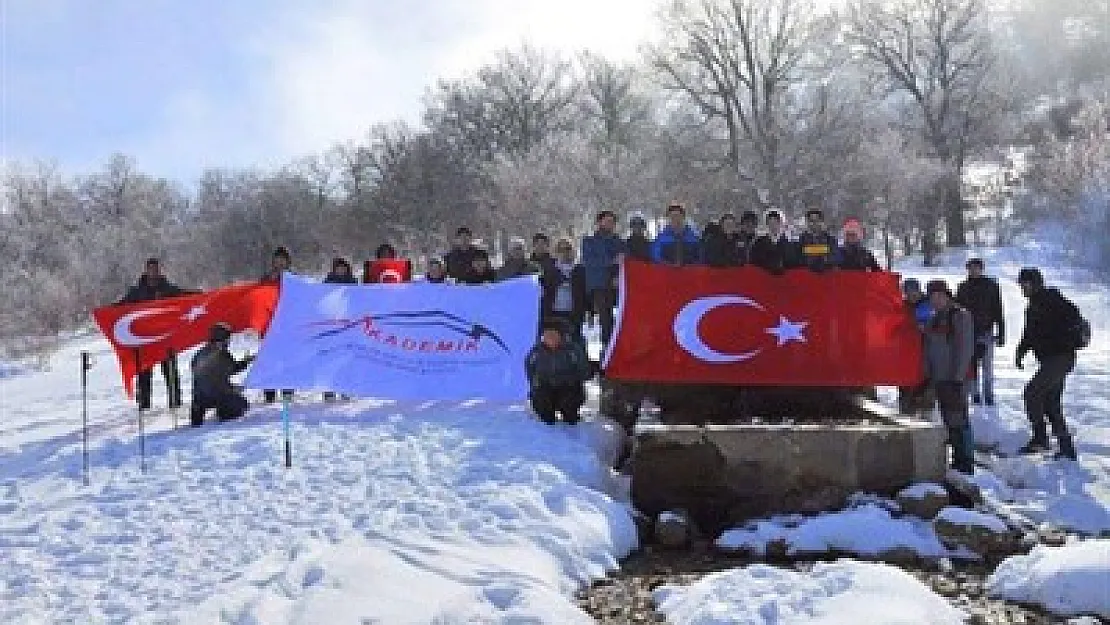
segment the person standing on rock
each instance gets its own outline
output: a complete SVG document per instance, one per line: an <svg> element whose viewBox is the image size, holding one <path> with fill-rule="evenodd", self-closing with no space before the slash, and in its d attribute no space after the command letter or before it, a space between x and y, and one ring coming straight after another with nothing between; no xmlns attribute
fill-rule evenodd
<svg viewBox="0 0 1110 625"><path fill-rule="evenodd" d="M975 343L973 318L967 310L957 304L946 282L942 280L930 280L926 290L935 313L925 325L924 342L926 376L935 393L948 434L948 441L952 448L952 469L969 475L974 473L974 441L970 424L968 402L965 385L973 363Z"/></svg>
<svg viewBox="0 0 1110 625"><path fill-rule="evenodd" d="M993 368L994 348L1005 346L1005 324L1003 306L999 286L995 280L984 275L984 262L980 257L967 260L966 267L969 277L958 286L956 298L959 303L970 311L975 321L976 345L976 378L971 385L972 403L977 404L984 403L988 406L994 406L993 379Z"/></svg>
<svg viewBox="0 0 1110 625"><path fill-rule="evenodd" d="M1075 366L1077 349L1084 346L1078 328L1085 324L1078 308L1055 288L1045 287L1043 276L1039 269L1028 267L1019 272L1018 281L1023 293L1029 300L1025 315L1025 327L1016 351L1016 368L1022 369L1025 355L1031 350L1039 362L1039 368L1025 388L1023 393L1027 416L1031 424L1032 436L1029 442L1020 449L1018 453L1029 454L1049 450L1049 445L1046 418L1060 446L1054 458L1076 460L1077 453L1062 412L1062 397L1067 376Z"/></svg>
<svg viewBox="0 0 1110 625"><path fill-rule="evenodd" d="M597 214L595 222L596 226L595 232L591 235L583 237L580 247L582 264L584 268L585 283L590 309L597 317L600 327L603 350L607 349L615 323L614 309L617 302L617 293L616 282L619 265L625 251L624 242L615 232L617 217L612 211L602 210Z"/></svg>

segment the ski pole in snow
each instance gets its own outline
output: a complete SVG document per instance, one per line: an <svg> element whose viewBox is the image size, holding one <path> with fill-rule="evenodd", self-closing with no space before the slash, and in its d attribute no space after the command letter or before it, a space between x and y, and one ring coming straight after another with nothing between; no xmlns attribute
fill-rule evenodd
<svg viewBox="0 0 1110 625"><path fill-rule="evenodd" d="M90 484L89 467L88 442L88 377L87 373L91 367L90 353L86 351L81 351L81 374L82 396L82 466L83 480L85 485Z"/></svg>
<svg viewBox="0 0 1110 625"><path fill-rule="evenodd" d="M288 469L292 463L290 432L290 398L284 393L282 393L282 416L284 436L284 449L285 465Z"/></svg>

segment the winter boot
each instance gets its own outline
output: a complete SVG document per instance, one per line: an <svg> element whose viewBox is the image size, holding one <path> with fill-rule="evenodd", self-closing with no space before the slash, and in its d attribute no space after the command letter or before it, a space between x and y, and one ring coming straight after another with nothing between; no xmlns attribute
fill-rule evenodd
<svg viewBox="0 0 1110 625"><path fill-rule="evenodd" d="M1018 453L1024 455L1035 454L1047 451L1049 450L1049 444L1048 440L1035 437L1018 449Z"/></svg>
<svg viewBox="0 0 1110 625"><path fill-rule="evenodd" d="M1052 458L1055 460L1060 460L1065 459L1075 461L1077 460L1077 454L1072 437L1070 435L1058 439L1059 448Z"/></svg>

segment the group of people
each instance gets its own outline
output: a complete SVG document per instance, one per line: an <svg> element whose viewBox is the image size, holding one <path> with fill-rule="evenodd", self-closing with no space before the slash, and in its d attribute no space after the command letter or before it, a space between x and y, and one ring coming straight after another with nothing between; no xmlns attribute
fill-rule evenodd
<svg viewBox="0 0 1110 625"><path fill-rule="evenodd" d="M617 297L617 270L624 257L674 266L736 267L750 265L778 275L788 269L881 271L872 253L862 244L863 228L852 219L843 227L843 242L830 233L820 209L805 212L805 229L794 240L786 235L782 213L773 209L764 214L764 232L758 232L759 218L755 211L724 215L698 232L687 220L685 208L679 203L667 207L667 222L652 239L643 216L632 215L626 237L617 234L617 215L610 210L597 213L594 232L581 239L579 259L571 240L534 234L530 253L523 240L512 240L500 267L494 267L488 252L475 244L470 228L457 229L451 249L441 258L429 259L423 279L429 283L476 285L535 274L541 283L541 339L524 361L533 411L545 422L577 422L585 397L584 383L596 374L596 365L587 358L581 327L592 317L600 324L602 345L610 343ZM953 293L944 280L931 280L923 291L919 281L910 277L902 284L908 311L916 320L923 334L926 380L920 387L899 389L900 408L905 412L917 412L936 399L953 447L953 469L972 471L974 440L968 416L970 403L994 406L993 349L1005 346L1005 317L998 283L985 275L983 259L973 258L966 265L968 276ZM1039 269L1025 268L1017 279L1029 303L1024 331L1016 351L1016 365L1021 369L1025 355L1032 351L1041 365L1024 390L1024 401L1033 434L1021 453L1043 452L1050 448L1049 427L1057 439L1057 457L1075 459L1077 454L1060 405L1066 378L1073 368L1078 344L1074 329L1083 316L1056 288L1047 287ZM251 359L236 360L228 349L231 331L218 324L190 363L194 379L191 423L200 426L207 411L214 409L221 420L239 418L249 404L229 378L249 365ZM175 286L162 275L158 258L148 259L142 277L119 303L131 303L195 293ZM161 364L171 409L181 405L181 386L174 355ZM282 246L273 252L271 268L260 281L275 284L292 265L290 252ZM335 258L325 283L354 284L360 282L347 259ZM140 410L150 409L152 371L139 373L137 395ZM395 247L384 243L375 251L375 259L399 260ZM263 397L267 403L276 401L277 391L266 390ZM362 282L374 281L367 269Z"/></svg>
<svg viewBox="0 0 1110 625"><path fill-rule="evenodd" d="M1004 347L1006 342L1005 320L1001 293L997 281L986 276L984 260L972 257L966 264L967 279L960 283L954 295L945 280L929 280L924 293L918 280L909 277L903 284L906 305L923 333L926 380L920 387L899 389L900 410L909 413L925 410L935 400L947 429L953 457L952 467L960 472L973 473L974 438L969 419L969 403L993 406L995 402L993 369L994 349ZM1062 398L1067 376L1075 366L1077 350L1085 346L1083 318L1078 308L1055 288L1047 286L1039 269L1027 266L1018 273L1017 281L1028 302L1023 333L1015 353L1015 367L1022 369L1026 354L1033 352L1040 366L1024 389L1023 398L1032 433L1029 441L1019 449L1019 453L1031 454L1050 450L1049 426L1058 443L1054 458L1077 460L1077 451L1063 415Z"/></svg>

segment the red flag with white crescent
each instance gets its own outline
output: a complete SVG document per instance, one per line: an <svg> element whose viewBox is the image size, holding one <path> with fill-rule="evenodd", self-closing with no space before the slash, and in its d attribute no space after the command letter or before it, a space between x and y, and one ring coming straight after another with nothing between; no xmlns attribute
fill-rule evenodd
<svg viewBox="0 0 1110 625"><path fill-rule="evenodd" d="M173 353L179 353L206 341L210 328L218 322L227 323L234 332L253 329L263 334L268 326L277 302L278 286L270 284L246 284L231 286L199 294L134 303L108 306L93 310L93 316L99 328L112 344L118 358L126 392L132 397L135 374L150 369Z"/></svg>
<svg viewBox="0 0 1110 625"><path fill-rule="evenodd" d="M363 283L388 284L410 282L412 278L412 262L407 259L378 259L365 262Z"/></svg>
<svg viewBox="0 0 1110 625"><path fill-rule="evenodd" d="M622 269L618 323L605 365L606 376L616 380L648 382L828 387L832 386L915 385L923 379L922 340L915 323L903 305L897 273L834 271L818 274L803 269L776 276L757 268L716 269L705 267L672 267L627 260Z"/></svg>

